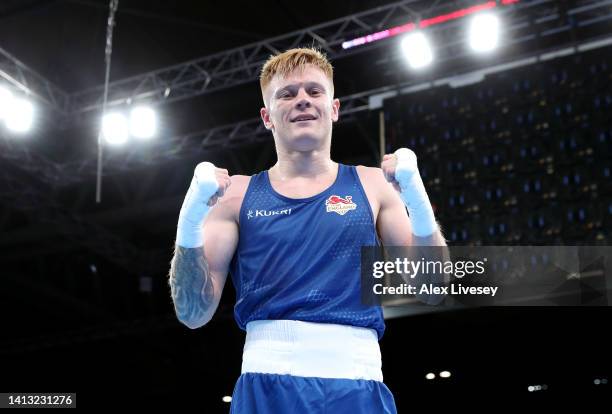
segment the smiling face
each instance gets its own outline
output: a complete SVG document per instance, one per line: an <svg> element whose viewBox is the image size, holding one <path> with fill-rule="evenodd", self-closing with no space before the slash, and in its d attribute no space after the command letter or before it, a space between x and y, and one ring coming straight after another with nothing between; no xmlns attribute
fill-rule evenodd
<svg viewBox="0 0 612 414"><path fill-rule="evenodd" d="M275 75L263 91L265 107L261 109L261 116L265 126L273 132L277 145L289 150L306 151L324 148L331 145L331 137L332 123L338 120L339 108L339 100L333 98L333 87L332 82L321 69L310 63L291 72L286 76Z"/></svg>

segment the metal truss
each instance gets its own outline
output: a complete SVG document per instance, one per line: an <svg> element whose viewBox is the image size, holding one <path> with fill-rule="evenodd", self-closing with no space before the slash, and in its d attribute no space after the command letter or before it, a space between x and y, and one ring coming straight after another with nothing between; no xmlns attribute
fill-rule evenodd
<svg viewBox="0 0 612 414"><path fill-rule="evenodd" d="M108 102L109 107L142 101L156 105L187 99L211 92L240 85L257 79L261 65L271 54L293 47L304 45L318 45L333 60L388 45L385 41L374 42L346 50L342 49L342 42L362 35L372 33L408 21L419 22L420 16L429 17L472 5L474 1L460 0L432 3L419 0L406 0L355 14L272 38L110 83ZM544 34L556 33L571 29L572 25L578 27L610 19L610 0L582 0L574 2L574 8L554 0L535 0L522 2L498 10L507 24L548 26ZM70 114L73 119L77 119L85 113L102 109L103 86L93 88L68 95L0 48L0 74L18 86L27 90L52 106L61 114ZM454 33L462 24L458 21L451 21L441 25L431 26L426 30L434 35L447 32ZM521 12L534 10L541 16L537 22L530 21L532 17ZM573 20L572 24L560 20L568 15ZM559 8L566 8L566 16L559 12Z"/></svg>
<svg viewBox="0 0 612 414"><path fill-rule="evenodd" d="M518 3L514 8L501 9L507 14L505 24L508 38L507 44L517 48L525 44L534 46L535 50L520 56L512 56L504 62L496 61L495 66L527 58L533 58L537 60L546 55L550 57L559 51L564 51L559 56L567 55L567 49L572 49L574 53L596 47L602 47L610 44L609 29L605 38L574 40L573 32L575 28L587 28L592 25L610 20L612 16L612 11L608 6L612 5L612 0L598 1L577 1L579 5L572 8L560 8L559 2L543 0ZM263 126L260 118L254 118L227 125L212 128L172 138L159 144L159 151L148 151L146 156L138 155L140 148L133 146L125 153L117 152L107 156L105 170L109 174L123 172L149 164L158 163L162 160L172 160L181 158L188 154L193 155L211 148L225 148L251 144L271 138L271 134ZM374 100L388 93L407 89L414 86L415 90L437 86L452 78L437 79L432 76L429 80L412 80L403 83L381 87L340 98L342 105L341 122L351 122L359 112L380 107ZM464 40L456 38L458 22L451 22L443 27L455 27L450 31L446 28L435 29L443 32L447 36L438 63L455 63L468 56L470 52L459 44ZM335 22L355 22L365 18L378 16L378 24L370 22L367 30L386 26L390 16L380 17L383 11L396 11L400 8L406 13L407 2L401 2L379 9L340 19ZM94 174L95 159L87 159L73 162L64 166L68 170L77 172L71 176L90 176ZM558 36L565 33L564 43L556 45L554 49L543 50L537 43L548 36ZM481 69L482 64L473 61L473 66L450 76ZM398 53L391 53L388 60L398 60L402 58ZM545 7L523 14L519 11L545 5ZM394 62L390 62L388 66L399 66ZM458 3L453 3L451 7L458 8ZM205 92L201 90L197 94Z"/></svg>
<svg viewBox="0 0 612 414"><path fill-rule="evenodd" d="M33 151L30 147L29 142L13 138L5 135L0 130L0 140L1 144L0 155L3 164L7 164L18 165L21 170L26 172L31 176L36 177L38 181L43 182L48 186L55 187L66 185L70 185L82 181L82 178L76 177L71 174L74 170L69 170L65 164L53 161Z"/></svg>
<svg viewBox="0 0 612 414"><path fill-rule="evenodd" d="M280 36L218 53L132 77L109 83L108 107L144 100L153 105L187 99L217 90L228 88L256 80L262 63L272 54L288 48L304 45L318 45L324 49L330 58L334 58L350 54L342 49L341 43L349 37L381 29L408 16L414 17L415 13L409 6L425 3L421 0L405 0L400 2L345 17ZM102 109L103 86L93 88L69 95L0 48L0 76L4 77L16 87L46 103L63 115L69 114L76 120L83 113ZM467 2L467 0L446 2L431 13ZM349 53L362 52L369 48L355 48Z"/></svg>
<svg viewBox="0 0 612 414"><path fill-rule="evenodd" d="M60 233L76 244L84 247L131 273L150 275L159 273L161 265L165 269L169 264L170 253L164 250L158 251L144 251L96 224L88 221L64 208L50 189L31 177L30 171L21 169L21 164L17 163L8 169L6 163L0 173L0 198L5 206L9 206L26 214L35 222L40 222L58 229Z"/></svg>
<svg viewBox="0 0 612 414"><path fill-rule="evenodd" d="M143 148L132 146L124 151L107 152L105 156L105 176L119 174L140 168L157 165L161 162L169 162L202 153L209 149L233 148L265 141L271 139L271 133L264 128L259 117L170 138L157 144L152 143L153 148L147 148L146 155L142 154ZM0 152L0 157L27 160L23 166L38 174L43 181L57 187L66 187L95 176L96 170L96 162L95 157L63 163L55 163L30 153L25 145L7 142L7 149ZM455 79L461 80L461 76L439 79L432 79L423 83L408 82L379 88L341 98L342 107L340 123L354 122L360 112L380 108L385 96L393 96L398 93L409 93L445 84L452 84ZM556 51L548 51L542 54L530 55L520 60L527 60L531 63L537 63L539 56L554 55ZM566 55L568 48L565 44L558 50L563 52L560 56ZM602 41L602 46L612 45L612 40ZM580 50L580 46L572 46L568 49ZM487 69L479 71L487 74ZM496 69L489 72L499 71Z"/></svg>
<svg viewBox="0 0 612 414"><path fill-rule="evenodd" d="M60 115L67 115L70 110L69 106L70 98L68 94L17 59L6 51L0 48L0 77L17 89L28 95L33 96L53 109Z"/></svg>
<svg viewBox="0 0 612 414"><path fill-rule="evenodd" d="M419 0L406 0L351 15L279 36L128 78L109 83L108 106L124 105L132 102L143 101L153 105L187 99L207 93L240 85L257 79L262 65L270 55L287 49L305 45L316 45L322 48L331 60L383 46L386 42L376 42L346 50L342 49L342 43L349 39L386 29L391 26L418 20L421 12L431 16L475 4L467 0L438 2L432 9L431 3ZM103 86L72 94L72 114L79 114L100 109L102 105ZM502 9L503 13L513 10L551 2L547 0L538 0L527 6L521 3ZM427 30L438 31L457 24L452 23L433 27Z"/></svg>
<svg viewBox="0 0 612 414"><path fill-rule="evenodd" d="M137 169L196 155L210 149L233 148L265 141L271 139L271 133L265 128L259 117L174 137L154 143L144 152L142 146L131 146L124 151L105 152L105 176L120 174ZM67 187L96 175L96 157L61 163L53 162L39 155L30 152L26 143L5 139L0 157L13 162L21 162L20 166L36 176L42 181L56 188ZM446 84L452 84L455 79L461 80L466 75L463 73L453 77L434 78L424 81L410 81L399 84L381 87L340 98L342 105L340 122L352 123L360 112L380 108L385 96L393 96L398 93L408 93ZM596 41L561 45L557 48L512 58L506 65L512 68L513 62L529 60L530 63L535 63L545 56L549 59L598 47L612 46L612 37ZM480 68L475 71L486 73L499 71L505 64L497 64L492 68ZM445 61L451 61L457 58L450 49ZM530 38L535 38L538 34L533 34Z"/></svg>
<svg viewBox="0 0 612 414"><path fill-rule="evenodd" d="M210 148L225 148L260 142L271 137L270 133L263 126L258 117L175 137L152 144L154 151L145 151L148 155L141 155L143 148L133 146L125 151L107 152L105 156L105 175L112 175L160 162L182 158L187 154L193 155ZM524 8L535 7L543 4L554 8L550 14L539 12L542 17L524 17L506 22L514 46L565 32L571 32L574 27L584 27L602 21L609 20L612 16L610 10L602 14L601 7L612 4L612 0L579 2L580 6L562 11L556 9L558 3L545 0L532 1L517 4ZM21 163L21 167L27 169L41 180L55 187L72 185L94 175L96 162L93 158L61 163L57 163L31 153L25 145L6 140L0 157ZM379 96L389 91L403 89L415 85L418 81L409 81L402 84L382 87L341 98L342 106L341 122L350 122L358 112L375 107L370 105L370 97ZM380 12L401 9L405 11L406 5L411 2L402 2L379 9L376 13L370 11L338 20L336 24L342 21L348 28L348 22L360 22L360 27L366 24L362 20L368 17L379 16L378 26L371 21L367 30L386 25L389 17L381 17ZM444 61L451 62L467 56L465 48L457 47L456 40L447 42L444 52ZM576 41L558 45L558 49L571 47L578 48ZM397 53L388 59L400 59ZM569 15L573 21L573 25L567 22ZM506 12L520 9L506 8ZM238 50L246 50L240 48L227 53L234 53ZM316 33L312 29L304 33ZM151 73L163 73L163 70ZM260 42L261 48L265 42ZM432 79L432 86L436 82ZM186 94L184 98L191 96Z"/></svg>
<svg viewBox="0 0 612 414"><path fill-rule="evenodd" d="M59 200L53 188L40 181L37 177L58 178L62 174L52 175L41 173L41 169L33 170L18 157L9 160L5 158L0 171L0 203L8 207L8 211L18 211L26 215L33 224L49 229L64 237L67 245L84 248L122 269L126 275L152 277L168 271L171 254L170 249L153 249L145 250L114 234L98 224L68 210ZM72 308L100 319L114 319L116 315L99 305L85 301L74 292L62 287L55 287L44 279L34 280L22 274L12 275L7 273L7 280L23 289L43 295L53 300L60 301L64 307ZM32 250L29 256L27 252L17 254L22 258L15 258L13 253L6 256L10 260L25 261L42 260L43 255L40 251ZM9 245L11 241L7 238L0 237L2 245ZM13 145L13 155L20 151ZM43 168L50 168L53 164L46 164ZM49 247L50 253L53 254L54 247ZM10 152L1 151L5 157ZM28 153L29 157L37 158ZM54 246L62 248L66 246Z"/></svg>
<svg viewBox="0 0 612 414"><path fill-rule="evenodd" d="M260 117L246 120L170 138L164 142L153 144L154 148L147 150L147 155L142 157L141 148L133 147L124 152L118 151L105 153L105 175L112 175L126 172L139 168L151 166L163 162L168 162L203 153L210 149L228 149L261 142L272 139L272 134L264 127ZM96 159L91 158L62 164L54 170L61 171L69 177L67 181L53 180L56 186L67 186L81 180L95 176L96 172ZM342 98L342 115L339 122L344 123L353 122L357 113L368 109L369 91Z"/></svg>

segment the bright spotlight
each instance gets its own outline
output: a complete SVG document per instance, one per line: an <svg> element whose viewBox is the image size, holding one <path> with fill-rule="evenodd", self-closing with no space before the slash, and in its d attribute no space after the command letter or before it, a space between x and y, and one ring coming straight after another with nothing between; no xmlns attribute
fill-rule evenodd
<svg viewBox="0 0 612 414"><path fill-rule="evenodd" d="M230 403L232 401L232 397L230 396L224 396L222 399L222 401L226 403Z"/></svg>
<svg viewBox="0 0 612 414"><path fill-rule="evenodd" d="M433 60L433 53L428 40L424 34L420 32L415 32L417 33L410 34L404 37L401 43L402 49L411 68L418 69L428 66Z"/></svg>
<svg viewBox="0 0 612 414"><path fill-rule="evenodd" d="M449 378L451 375L452 374L448 371L444 371L440 372L439 376L442 378Z"/></svg>
<svg viewBox="0 0 612 414"><path fill-rule="evenodd" d="M130 114L130 132L134 137L146 139L154 136L156 131L156 116L154 110L148 107L135 107Z"/></svg>
<svg viewBox="0 0 612 414"><path fill-rule="evenodd" d="M5 119L10 107L11 107L11 103L13 98L13 94L7 89L1 86L0 87L0 120Z"/></svg>
<svg viewBox="0 0 612 414"><path fill-rule="evenodd" d="M498 17L493 14L487 13L474 16L470 22L469 29L469 43L472 49L477 52L488 52L493 50L497 47L499 39L499 29L500 23Z"/></svg>
<svg viewBox="0 0 612 414"><path fill-rule="evenodd" d="M102 133L105 140L110 144L116 145L125 143L127 141L129 133L127 119L121 113L110 113L103 116L102 125Z"/></svg>
<svg viewBox="0 0 612 414"><path fill-rule="evenodd" d="M5 124L9 130L19 133L27 132L31 127L33 122L34 108L31 102L22 98L15 98L11 100L10 105L7 109L4 115Z"/></svg>
<svg viewBox="0 0 612 414"><path fill-rule="evenodd" d="M428 380L432 380L435 379L435 374L433 373L427 373L426 375L426 379Z"/></svg>

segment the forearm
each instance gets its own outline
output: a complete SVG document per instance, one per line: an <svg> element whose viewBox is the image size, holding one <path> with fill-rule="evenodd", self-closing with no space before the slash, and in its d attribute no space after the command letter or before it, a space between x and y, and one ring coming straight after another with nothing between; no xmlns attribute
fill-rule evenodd
<svg viewBox="0 0 612 414"><path fill-rule="evenodd" d="M214 311L214 285L204 253L203 247L187 248L176 245L169 276L169 282L176 315L181 322L190 328L194 329L204 325L209 321Z"/></svg>
<svg viewBox="0 0 612 414"><path fill-rule="evenodd" d="M217 197L221 197L229 185L230 181L227 170L218 169L211 162L201 162L196 166L192 180L182 205L178 220L175 253L171 263L169 281L176 314L179 320L188 327L195 329L207 323L210 319L218 303L215 299L215 291L212 276L204 254L203 241L203 223L209 212L210 208L216 201Z"/></svg>
<svg viewBox="0 0 612 414"><path fill-rule="evenodd" d="M407 209L410 222L410 226L404 226L405 231L412 234L397 237L403 240L408 240L406 245L414 247L407 250L407 254L417 260L424 260L428 262L446 262L449 258L449 252L445 239L435 218L434 211L419 173L416 156L413 151L406 148L400 148L392 155L384 155L381 167L388 181L393 182L405 209ZM410 283L414 284L418 291L417 298L428 304L439 304L444 298L443 294L432 294L426 289L420 290L422 286L429 286L440 287L448 283L449 279L442 270L440 273L427 273L419 274L417 280L411 279Z"/></svg>
<svg viewBox="0 0 612 414"><path fill-rule="evenodd" d="M425 250L423 259L434 262L438 261L447 262L450 258L449 249L438 225L437 229L433 234L424 237L420 237L413 234L412 239L413 246L438 246L440 247ZM422 284L438 287L443 287L449 285L450 277L443 272L419 276L419 289ZM442 294L428 293L430 294L418 294L417 297L421 302L432 305L437 305L443 302L446 295Z"/></svg>
<svg viewBox="0 0 612 414"><path fill-rule="evenodd" d="M400 196L409 213L412 231L412 246L428 246L424 249L419 249L427 262L446 262L449 257L448 247L435 218L432 206L417 168L416 157L412 151L405 149L401 149L395 152L398 156L398 164L396 170L396 175L401 190ZM448 283L448 277L443 272L419 275L420 284L437 287L442 287ZM444 294L425 292L416 296L423 302L429 304L440 304L444 299Z"/></svg>
<svg viewBox="0 0 612 414"><path fill-rule="evenodd" d="M431 235L427 236L418 236L412 233L412 245L417 246L447 246L446 241L439 227Z"/></svg>

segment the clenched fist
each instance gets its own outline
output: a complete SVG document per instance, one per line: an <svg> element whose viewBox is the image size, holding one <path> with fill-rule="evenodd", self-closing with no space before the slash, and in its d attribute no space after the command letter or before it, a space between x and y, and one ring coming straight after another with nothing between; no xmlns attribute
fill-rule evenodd
<svg viewBox="0 0 612 414"><path fill-rule="evenodd" d="M381 167L386 178L400 194L401 198L408 210L411 220L414 234L418 236L428 236L434 233L438 228L428 196L426 192L418 170L416 154L411 150L406 148L400 148L393 154L384 155Z"/></svg>
<svg viewBox="0 0 612 414"><path fill-rule="evenodd" d="M218 168L211 164L212 166L208 173L212 172L214 174L214 179L217 185L217 191L211 195L207 203L207 205L212 207L217 203L218 199L224 196L228 189L231 184L231 179L229 173L227 169ZM196 177L198 168L199 166L205 163L200 163L196 168ZM212 179L213 175L210 175Z"/></svg>
<svg viewBox="0 0 612 414"><path fill-rule="evenodd" d="M397 150L394 154L388 154L384 155L381 165L385 178L391 183L397 191L401 192L405 190L409 187L412 178L418 173L417 160L416 156L412 150L406 148L402 148Z"/></svg>
<svg viewBox="0 0 612 414"><path fill-rule="evenodd" d="M216 168L211 162L202 162L196 166L190 186L183 202L179 216L179 220L177 228L177 237L176 242L179 246L191 248L198 247L203 244L202 235L202 225L210 209L225 193L230 185L231 181L228 171L226 169Z"/></svg>

